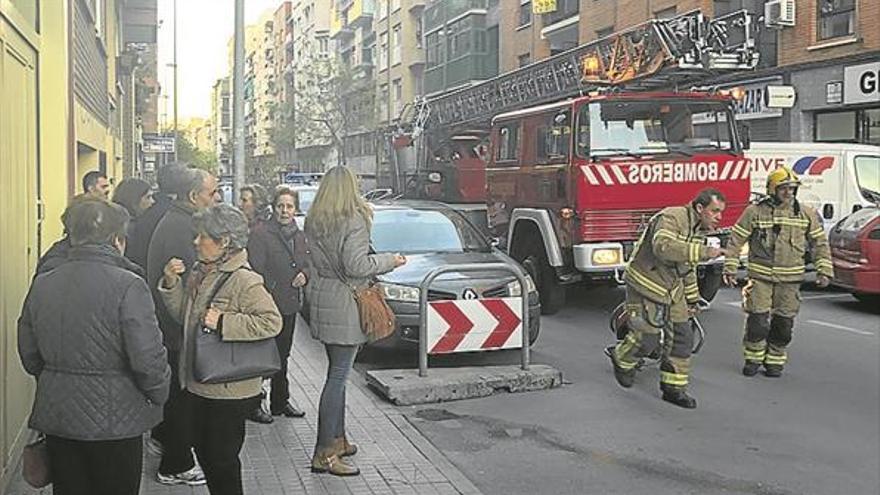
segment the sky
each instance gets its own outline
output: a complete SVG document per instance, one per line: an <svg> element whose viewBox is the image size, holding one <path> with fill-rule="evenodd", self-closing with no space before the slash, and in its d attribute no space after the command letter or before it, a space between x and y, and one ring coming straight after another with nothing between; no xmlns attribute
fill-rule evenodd
<svg viewBox="0 0 880 495"><path fill-rule="evenodd" d="M234 0L176 0L178 18L178 120L196 117L210 117L212 87L217 79L227 74L227 43L234 33ZM173 68L167 65L173 63L173 14L174 0L158 0L158 16L160 23L158 31L159 59L159 80L162 87L162 94L169 96L160 98L159 107L160 121L171 124L173 117ZM245 24L254 23L266 10L275 10L283 0L245 0Z"/></svg>

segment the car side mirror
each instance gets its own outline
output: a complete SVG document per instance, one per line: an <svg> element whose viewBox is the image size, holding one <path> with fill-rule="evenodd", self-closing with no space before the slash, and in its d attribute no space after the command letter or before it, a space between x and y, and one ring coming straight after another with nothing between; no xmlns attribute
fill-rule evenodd
<svg viewBox="0 0 880 495"><path fill-rule="evenodd" d="M859 211L863 208L862 205L858 204L855 204L852 208L852 213L854 213Z"/></svg>
<svg viewBox="0 0 880 495"><path fill-rule="evenodd" d="M831 204L825 204L823 207L823 216L824 218L829 220L833 218L834 216L834 206Z"/></svg>
<svg viewBox="0 0 880 495"><path fill-rule="evenodd" d="M501 238L497 237L489 237L488 241L492 248L499 248L501 245Z"/></svg>
<svg viewBox="0 0 880 495"><path fill-rule="evenodd" d="M742 148L744 150L750 149L751 143L750 127L742 123L738 123L737 126Z"/></svg>

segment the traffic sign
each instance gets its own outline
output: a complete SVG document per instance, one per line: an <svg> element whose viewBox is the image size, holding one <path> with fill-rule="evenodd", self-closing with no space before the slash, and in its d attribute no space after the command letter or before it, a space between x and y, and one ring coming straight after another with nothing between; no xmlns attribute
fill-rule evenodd
<svg viewBox="0 0 880 495"><path fill-rule="evenodd" d="M149 136L144 136L143 151L146 153L166 153L171 154L175 153L175 137Z"/></svg>
<svg viewBox="0 0 880 495"><path fill-rule="evenodd" d="M522 302L520 298L492 298L494 299L438 301L428 303L427 346L428 354L442 354L460 352L522 348Z"/></svg>

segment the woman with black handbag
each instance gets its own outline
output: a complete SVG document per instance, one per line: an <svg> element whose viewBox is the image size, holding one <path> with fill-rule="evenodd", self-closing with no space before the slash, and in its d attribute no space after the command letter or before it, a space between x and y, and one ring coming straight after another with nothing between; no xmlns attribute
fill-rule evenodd
<svg viewBox="0 0 880 495"><path fill-rule="evenodd" d="M186 268L181 260L171 259L166 266L159 290L171 314L178 315L185 331L179 366L181 381L185 399L191 403L194 450L204 471L210 494L243 494L239 454L244 441L246 416L258 404L262 378L251 370L241 369L241 379L227 371L231 364L223 354L203 355L200 343L207 334L221 345L256 345L279 334L282 324L282 318L272 298L264 287L262 277L251 269L247 261L248 221L242 212L228 205L219 205L195 214L194 222L198 234L195 241L198 260L184 287L180 277ZM225 377L208 379L203 376L203 368L211 368L227 370Z"/></svg>
<svg viewBox="0 0 880 495"><path fill-rule="evenodd" d="M358 193L357 178L350 169L342 166L332 167L324 176L306 221L306 233L311 247L312 279L306 287L309 303L311 335L324 344L329 363L327 377L323 388L319 405L318 436L311 468L313 472L327 472L339 476L359 475L359 469L341 459L356 453L358 448L349 443L345 435L345 384L359 346L367 342L367 336L362 330L358 304L354 299L353 292L370 284L375 276L389 272L405 263L406 259L399 254L369 254L370 231L373 214L371 208Z"/></svg>
<svg viewBox="0 0 880 495"><path fill-rule="evenodd" d="M287 378L288 360L292 345L297 313L301 310L301 289L307 282L308 249L304 233L298 228L295 218L298 208L298 196L293 189L283 185L276 188L272 202L274 214L272 219L253 227L247 249L250 263L254 270L263 276L266 285L282 315L283 327L276 339L282 367L271 379L270 409L271 416L258 406L248 418L259 423L272 423L272 416L283 416L293 418L301 418L306 414L290 402L289 382Z"/></svg>

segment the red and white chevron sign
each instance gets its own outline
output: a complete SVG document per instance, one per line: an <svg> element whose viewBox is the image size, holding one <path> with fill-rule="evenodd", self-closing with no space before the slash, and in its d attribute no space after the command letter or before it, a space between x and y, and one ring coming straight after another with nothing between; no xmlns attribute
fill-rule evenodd
<svg viewBox="0 0 880 495"><path fill-rule="evenodd" d="M522 300L518 298L496 298L494 299L437 301L429 303L427 319L427 348L429 354L436 354L516 348L522 348Z"/></svg>
<svg viewBox="0 0 880 495"><path fill-rule="evenodd" d="M683 162L594 164L582 165L581 169L588 184L593 186L632 185L662 183L676 183L739 180L745 179L749 177L751 167L745 159L718 161L712 160Z"/></svg>

